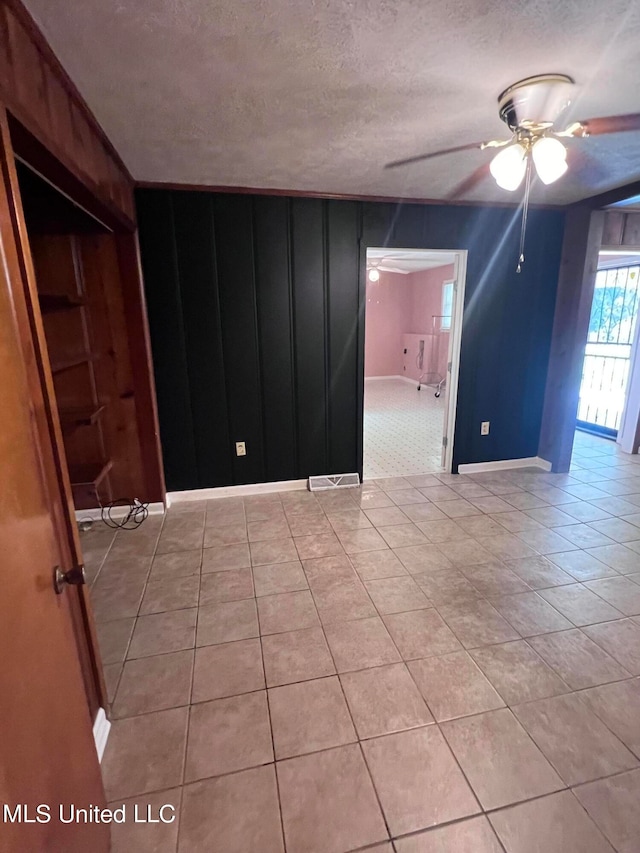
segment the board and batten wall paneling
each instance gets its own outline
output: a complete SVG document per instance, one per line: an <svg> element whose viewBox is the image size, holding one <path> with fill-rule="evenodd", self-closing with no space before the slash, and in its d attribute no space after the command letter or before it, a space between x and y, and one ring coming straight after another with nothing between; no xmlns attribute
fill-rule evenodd
<svg viewBox="0 0 640 853"><path fill-rule="evenodd" d="M354 461L357 457L356 425L358 421L357 412L357 380L355 368L357 364L359 289L359 242L361 226L359 205L355 202L327 201L327 282L329 325L328 352L329 377L328 386L328 399L329 471L333 473L346 473L355 469Z"/></svg>
<svg viewBox="0 0 640 853"><path fill-rule="evenodd" d="M189 397L194 449L199 483L210 485L224 485L232 480L232 471L221 326L220 298L217 283L216 246L214 232L213 201L208 194L184 193L173 196L173 229L176 251L176 267L178 271L187 374L189 379Z"/></svg>
<svg viewBox="0 0 640 853"><path fill-rule="evenodd" d="M523 273L515 274L520 222L517 210L485 207L381 203L150 189L136 192L168 488L190 488L303 478L313 474L361 471L362 451L366 246L469 250L453 465L537 455L551 339L564 221L562 211L532 210L530 216ZM247 457L235 457L235 441L246 441ZM482 420L491 421L490 436L479 435Z"/></svg>
<svg viewBox="0 0 640 853"><path fill-rule="evenodd" d="M329 472L326 388L327 374L326 342L328 317L326 309L325 246L326 220L324 214L325 204L322 200L294 198L292 202L291 230L292 252L293 308L295 347L295 383L297 406L297 428L298 472L309 471L309 475Z"/></svg>
<svg viewBox="0 0 640 853"><path fill-rule="evenodd" d="M138 200L138 210L144 222L139 229L140 248L143 266L156 389L166 485L170 491L200 487L196 451L182 301L174 221L174 199L172 194L141 194ZM197 286L190 282L184 290Z"/></svg>
<svg viewBox="0 0 640 853"><path fill-rule="evenodd" d="M255 263L259 350L262 384L266 392L262 411L265 472L266 480L295 479L298 475L297 450L298 445L296 408L295 369L295 347L293 313L293 281L291 273L290 237L290 201L284 197L265 197L255 199L254 210Z"/></svg>
<svg viewBox="0 0 640 853"><path fill-rule="evenodd" d="M233 448L236 442L245 441L247 456L232 455L233 483L240 484L263 482L265 478L265 463L263 449L263 395L259 354L256 288L254 265L254 231L252 199L247 196L237 195L227 199L217 195L213 200L218 290L221 309L221 335L227 379L226 392L230 438ZM190 286L191 282L184 279L183 287ZM192 243L192 252L197 247Z"/></svg>

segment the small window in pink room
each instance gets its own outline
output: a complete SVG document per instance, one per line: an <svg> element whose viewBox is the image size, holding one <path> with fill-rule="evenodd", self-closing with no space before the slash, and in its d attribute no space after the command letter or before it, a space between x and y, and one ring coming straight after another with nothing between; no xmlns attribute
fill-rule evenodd
<svg viewBox="0 0 640 853"><path fill-rule="evenodd" d="M454 285L453 281L443 282L442 293L442 305L441 330L451 330L451 320L453 307Z"/></svg>

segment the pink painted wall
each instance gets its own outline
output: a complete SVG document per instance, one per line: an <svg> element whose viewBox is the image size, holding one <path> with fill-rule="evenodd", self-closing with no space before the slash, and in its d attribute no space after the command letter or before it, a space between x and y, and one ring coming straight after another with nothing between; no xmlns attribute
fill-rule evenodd
<svg viewBox="0 0 640 853"><path fill-rule="evenodd" d="M403 375L403 366L402 337L409 325L412 308L412 291L407 282L408 276L395 273L381 272L379 282L371 282L367 280L366 297L365 356L365 377Z"/></svg>
<svg viewBox="0 0 640 853"><path fill-rule="evenodd" d="M425 367L433 352L437 363L437 372L442 373L446 368L448 348L448 334L441 334L436 344L432 344L432 316L442 314L442 283L453 278L453 264L447 266L408 275L381 272L379 281L375 283L367 281L365 349L365 377L404 375L417 380L419 373L415 363L415 352L418 338L425 338ZM402 352L405 347L409 348L407 355ZM412 336L405 341L405 335Z"/></svg>
<svg viewBox="0 0 640 853"><path fill-rule="evenodd" d="M423 371L445 376L448 359L449 334L446 330L439 333L441 320L437 320L435 329L433 318L442 314L442 288L444 283L453 279L454 273L454 265L445 266L408 275L412 292L412 307L410 327L407 331L410 336L402 347L408 349L403 374L417 381ZM425 352L422 372L417 366L415 355L418 346L415 335L425 340ZM435 377L425 377L427 382L433 381Z"/></svg>
<svg viewBox="0 0 640 853"><path fill-rule="evenodd" d="M442 314L442 286L444 282L453 280L454 268L452 263L444 267L440 267L411 274L405 277L409 280L412 293L412 304L411 327L405 331L409 333L419 333L432 330L432 317Z"/></svg>

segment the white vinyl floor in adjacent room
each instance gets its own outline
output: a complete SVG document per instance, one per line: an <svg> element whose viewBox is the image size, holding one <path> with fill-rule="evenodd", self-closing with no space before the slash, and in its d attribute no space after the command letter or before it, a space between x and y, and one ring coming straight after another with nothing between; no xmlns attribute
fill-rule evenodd
<svg viewBox="0 0 640 853"><path fill-rule="evenodd" d="M441 457L444 415L444 394L439 398L434 397L434 388L424 386L418 392L417 384L394 378L365 380L364 413L364 479L436 472L441 470Z"/></svg>

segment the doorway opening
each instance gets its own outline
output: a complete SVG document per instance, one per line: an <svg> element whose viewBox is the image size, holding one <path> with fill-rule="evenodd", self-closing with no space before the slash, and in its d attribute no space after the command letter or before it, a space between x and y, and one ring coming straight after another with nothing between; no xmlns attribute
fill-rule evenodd
<svg viewBox="0 0 640 853"><path fill-rule="evenodd" d="M624 422L625 409L629 393L633 362L637 352L637 317L640 304L640 253L601 251L599 258L584 360L576 425L578 430L589 432L602 437L617 439Z"/></svg>
<svg viewBox="0 0 640 853"><path fill-rule="evenodd" d="M400 249L369 247L367 251L365 329L363 479L451 472L467 251Z"/></svg>

